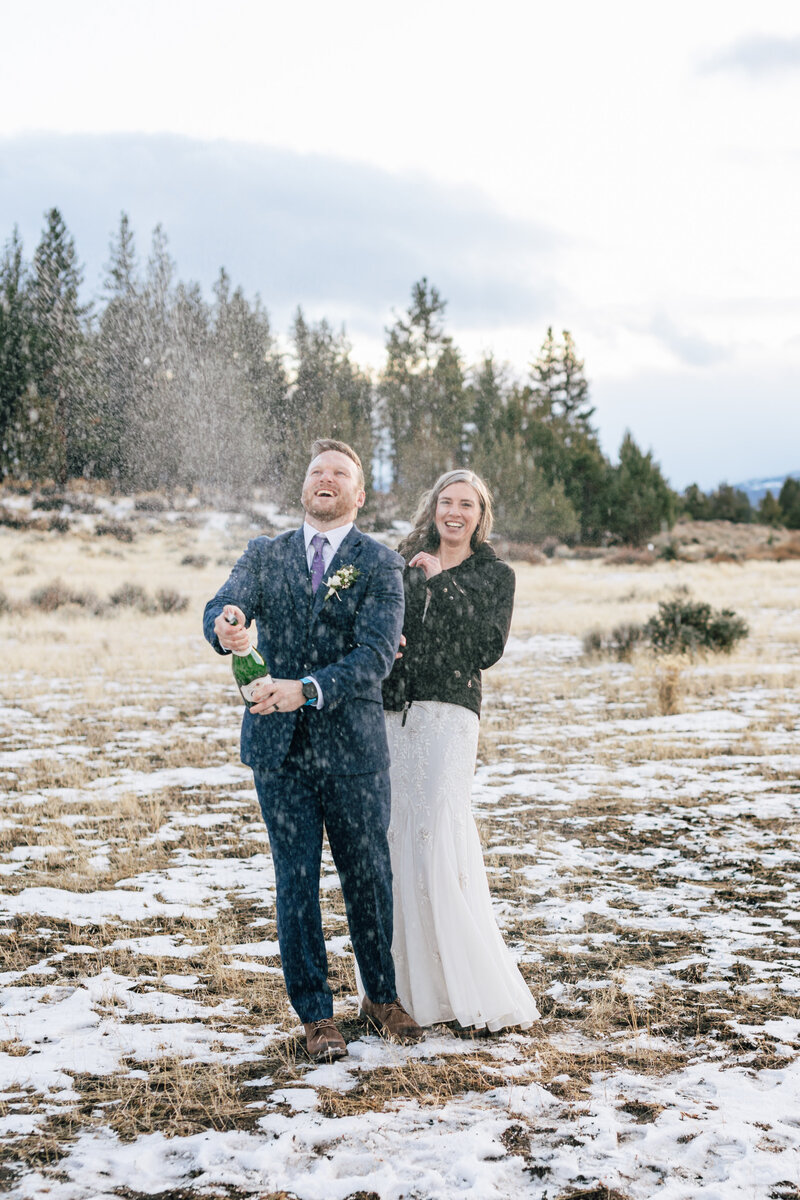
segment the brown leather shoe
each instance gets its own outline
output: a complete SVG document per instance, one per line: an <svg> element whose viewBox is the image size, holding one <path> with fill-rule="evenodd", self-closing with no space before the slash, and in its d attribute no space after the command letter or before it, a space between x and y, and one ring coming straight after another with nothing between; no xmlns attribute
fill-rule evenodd
<svg viewBox="0 0 800 1200"><path fill-rule="evenodd" d="M414 1043L424 1038L425 1032L403 1008L398 998L392 1002L384 1004L377 1004L364 997L361 1007L361 1015L371 1022L381 1035L391 1040L402 1043Z"/></svg>
<svg viewBox="0 0 800 1200"><path fill-rule="evenodd" d="M332 1061L345 1057L348 1053L344 1038L331 1017L313 1022L304 1024L307 1052L312 1059L328 1061Z"/></svg>

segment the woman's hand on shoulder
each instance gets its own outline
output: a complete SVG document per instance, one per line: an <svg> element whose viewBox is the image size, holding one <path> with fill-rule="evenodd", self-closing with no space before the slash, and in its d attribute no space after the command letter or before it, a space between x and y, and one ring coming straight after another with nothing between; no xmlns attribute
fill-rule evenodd
<svg viewBox="0 0 800 1200"><path fill-rule="evenodd" d="M418 552L408 563L408 567L420 567L423 571L427 580L442 572L442 566L438 557L426 552Z"/></svg>

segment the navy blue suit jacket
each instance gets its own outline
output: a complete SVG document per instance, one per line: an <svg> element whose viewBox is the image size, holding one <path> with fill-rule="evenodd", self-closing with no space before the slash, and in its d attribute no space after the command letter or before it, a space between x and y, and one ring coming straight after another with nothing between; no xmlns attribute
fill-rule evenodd
<svg viewBox="0 0 800 1200"><path fill-rule="evenodd" d="M222 587L204 609L204 634L219 654L225 653L213 630L214 621L226 604L236 604L258 628L258 647L274 678L296 679L314 674L323 692L323 707L317 712L310 706L292 713L244 714L241 735L241 760L257 770L275 770L284 763L298 719L307 720L315 763L326 773L357 774L386 770L389 764L380 685L393 666L403 624L404 602L401 556L353 527L341 543L315 596L312 591L302 528L270 538L253 538ZM326 600L326 580L341 566L353 564L360 574L351 586Z"/></svg>

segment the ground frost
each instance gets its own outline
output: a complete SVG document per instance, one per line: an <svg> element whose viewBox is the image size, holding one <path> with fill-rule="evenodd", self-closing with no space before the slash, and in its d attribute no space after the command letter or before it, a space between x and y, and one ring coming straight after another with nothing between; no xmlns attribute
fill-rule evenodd
<svg viewBox="0 0 800 1200"><path fill-rule="evenodd" d="M172 616L157 636L141 617L111 663L94 656L90 671L48 681L47 700L31 704L38 681L20 668L0 686L0 866L5 920L0 935L0 1133L5 1161L0 1177L14 1200L93 1200L100 1197L286 1195L304 1200L448 1198L556 1200L603 1186L622 1200L796 1197L800 1170L800 854L797 844L800 696L800 647L777 600L751 646L730 660L681 665L679 712L660 713L657 669L643 657L631 664L582 659L580 636L519 625L503 662L489 677L474 801L498 918L542 1009L543 1020L528 1032L479 1039L442 1027L416 1048L385 1045L357 1020L351 957L341 896L329 854L324 858L322 894L336 1011L352 1050L345 1062L309 1064L286 1004L276 938L272 865L249 774L237 761L237 700L224 665L205 652L187 616ZM601 565L549 565L540 577L596 589ZM146 637L180 649L180 668L142 664L139 648Z"/></svg>

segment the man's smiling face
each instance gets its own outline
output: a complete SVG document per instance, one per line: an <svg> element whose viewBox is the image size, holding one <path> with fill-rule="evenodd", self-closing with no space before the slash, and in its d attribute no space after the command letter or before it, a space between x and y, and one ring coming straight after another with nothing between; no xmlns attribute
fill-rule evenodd
<svg viewBox="0 0 800 1200"><path fill-rule="evenodd" d="M302 504L310 524L319 529L333 528L352 521L365 500L365 492L360 485L358 468L353 460L338 451L328 450L318 455L310 464L305 479L302 494Z"/></svg>

